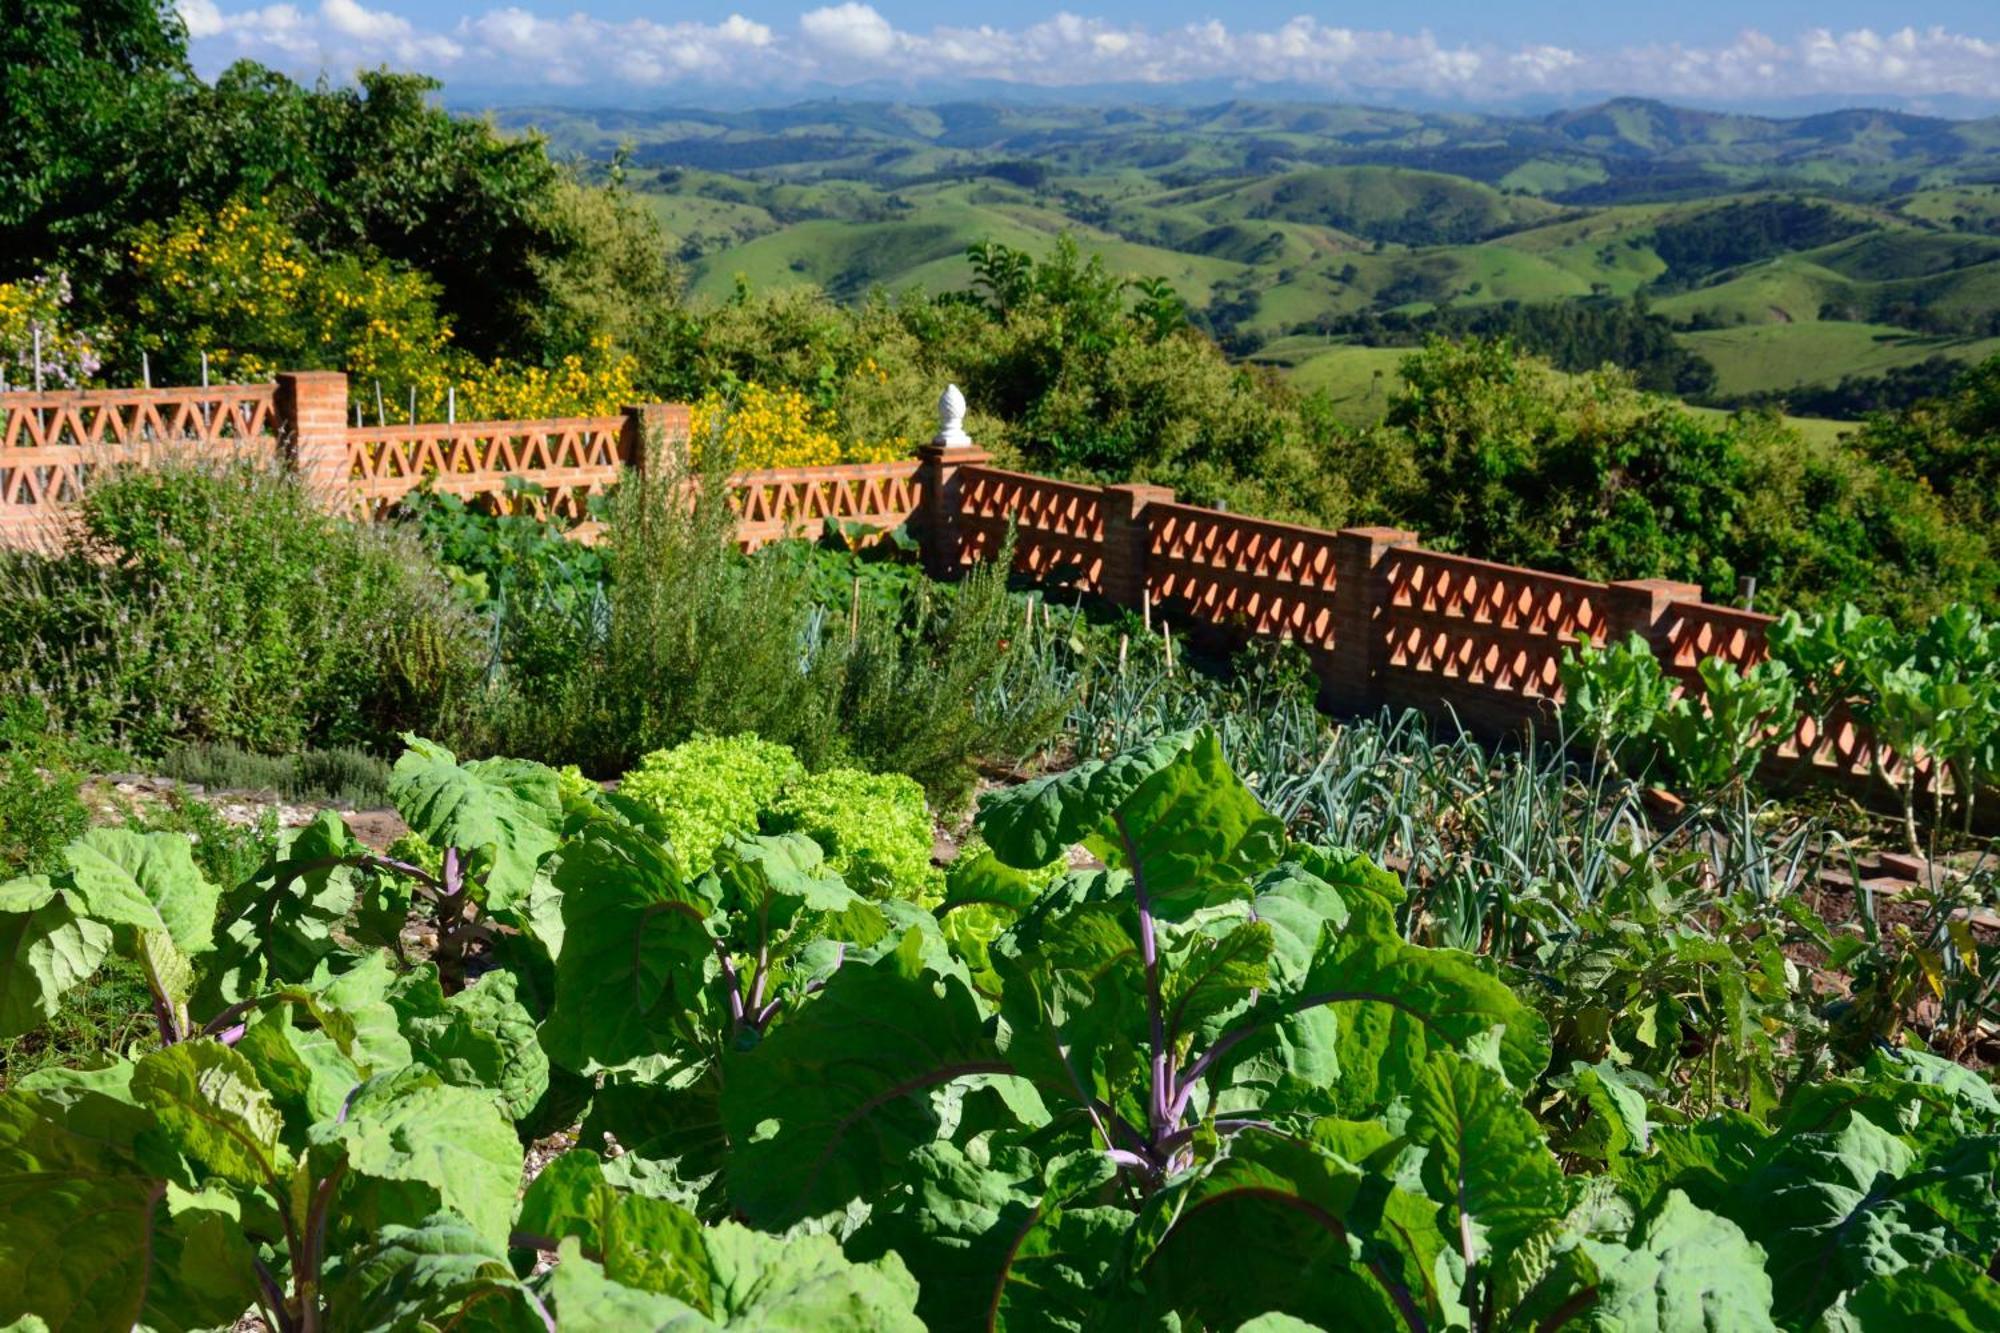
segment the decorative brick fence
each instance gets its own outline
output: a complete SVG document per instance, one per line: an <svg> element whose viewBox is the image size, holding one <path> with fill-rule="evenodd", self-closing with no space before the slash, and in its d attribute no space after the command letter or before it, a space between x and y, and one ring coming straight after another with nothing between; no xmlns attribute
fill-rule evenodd
<svg viewBox="0 0 2000 1333"><path fill-rule="evenodd" d="M0 394L0 546L47 548L61 543L69 512L98 470L178 458L286 460L333 509L363 520L378 519L419 486L466 498L506 495L511 482L540 488L526 502L535 512L582 524L590 495L601 492L643 459L646 434L686 438L690 411L683 405L641 405L602 417L358 426L349 423L347 376L337 372L281 373L272 384L212 388ZM815 531L826 518L891 528L913 517L920 505L917 459L881 463L744 473L734 479L741 539L753 547L795 530Z"/></svg>
<svg viewBox="0 0 2000 1333"><path fill-rule="evenodd" d="M749 548L792 532L814 533L827 518L886 528L908 523L933 574L946 578L995 552L1012 526L1017 568L1134 608L1147 604L1213 642L1289 638L1309 651L1332 705L1352 712L1407 705L1437 716L1447 709L1487 733L1552 722L1561 655L1582 633L1599 643L1637 631L1681 681L1696 684L1695 665L1708 655L1746 666L1764 657L1767 616L1704 604L1698 586L1659 580L1599 583L1424 549L1412 532L1367 526L1331 532L1177 503L1171 490L1147 485L1090 486L999 469L962 433L963 399L952 388L941 403L941 432L914 460L746 473L733 479L741 542ZM66 512L98 468L175 456L285 458L339 511L373 520L419 486L467 497L505 493L511 481L538 485L537 510L577 522L589 499L642 460L648 433L686 436L688 408L654 404L594 418L355 427L347 423L347 377L330 371L281 374L274 384L223 388L0 395L0 546L59 542ZM1807 767L1863 787L1871 770L1866 732L1839 719L1822 733L1808 721L1775 759L1774 775Z"/></svg>

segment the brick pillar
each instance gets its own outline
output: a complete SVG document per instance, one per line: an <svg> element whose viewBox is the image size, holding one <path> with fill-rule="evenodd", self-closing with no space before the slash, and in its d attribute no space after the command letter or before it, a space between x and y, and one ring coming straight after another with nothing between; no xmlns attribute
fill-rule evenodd
<svg viewBox="0 0 2000 1333"><path fill-rule="evenodd" d="M1382 673L1386 665L1387 647L1379 628L1389 598L1384 560L1391 549L1418 544L1417 533L1386 527L1344 528L1335 534L1335 583L1333 591L1333 652L1321 671L1329 703L1352 711L1371 711L1383 702Z"/></svg>
<svg viewBox="0 0 2000 1333"><path fill-rule="evenodd" d="M919 448L918 480L921 507L912 524L920 541L926 572L935 579L956 578L961 568L962 533L959 522L963 487L963 468L988 463L990 455L976 447L963 428L966 403L956 384L948 386L937 403L939 430L932 440Z"/></svg>
<svg viewBox="0 0 2000 1333"><path fill-rule="evenodd" d="M1664 665L1669 665L1669 646L1664 639L1665 625L1671 605L1676 602L1702 602L1702 590L1699 585L1664 579L1615 581L1607 586L1606 641L1622 641L1628 634L1636 632L1649 643Z"/></svg>
<svg viewBox="0 0 2000 1333"><path fill-rule="evenodd" d="M691 433L691 407L686 404L657 404L625 405L620 409L624 417L620 438L620 460L627 466L643 472L647 465L646 450L649 440L667 448L675 443L687 444Z"/></svg>
<svg viewBox="0 0 2000 1333"><path fill-rule="evenodd" d="M337 371L279 372L274 397L273 424L282 457L329 512L346 513L352 510L351 464L347 440L348 387L346 374Z"/></svg>
<svg viewBox="0 0 2000 1333"><path fill-rule="evenodd" d="M1147 558L1150 544L1147 508L1153 504L1172 503L1176 495L1170 488L1144 484L1124 484L1102 487L1103 542L1102 546L1101 595L1112 604L1127 607L1141 606L1147 586Z"/></svg>
<svg viewBox="0 0 2000 1333"><path fill-rule="evenodd" d="M954 579L961 571L962 533L959 522L964 481L962 473L966 467L986 464L991 458L987 452L969 444L945 444L934 441L918 448L919 466L917 475L922 503L919 521L911 525L916 529L927 573L934 579Z"/></svg>

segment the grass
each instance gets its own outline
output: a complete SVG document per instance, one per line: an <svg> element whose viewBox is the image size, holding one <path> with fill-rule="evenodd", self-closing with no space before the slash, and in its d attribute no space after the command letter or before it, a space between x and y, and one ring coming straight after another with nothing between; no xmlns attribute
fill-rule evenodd
<svg viewBox="0 0 2000 1333"><path fill-rule="evenodd" d="M1278 340L1264 348L1257 360L1287 367L1293 384L1305 391L1324 390L1333 402L1338 418L1350 425L1369 424L1380 417L1390 396L1401 387L1400 365L1413 349L1327 345L1325 340L1307 335Z"/></svg>
<svg viewBox="0 0 2000 1333"><path fill-rule="evenodd" d="M1791 324L1756 324L1681 334L1681 340L1716 366L1719 393L1732 395L1834 382L1847 375L1879 375L1893 367L1920 362L1938 354L1973 363L2000 351L2000 338L1976 339L1927 336L1884 325L1818 320Z"/></svg>

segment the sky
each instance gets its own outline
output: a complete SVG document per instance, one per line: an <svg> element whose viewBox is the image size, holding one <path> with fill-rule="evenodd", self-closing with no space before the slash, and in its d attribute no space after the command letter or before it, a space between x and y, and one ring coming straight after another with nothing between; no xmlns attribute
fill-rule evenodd
<svg viewBox="0 0 2000 1333"><path fill-rule="evenodd" d="M657 0L515 0L510 4L434 0L179 0L198 67L209 73L246 56L302 77L346 78L368 65L421 70L486 101L631 106L774 103L827 94L938 100L958 95L1060 98L1125 94L1305 97L1475 109L1578 104L1622 94L1695 105L1756 108L1888 105L1953 114L2000 113L2000 4L1993 0L1681 0L1635 4L1628 0L1372 0L1312 8L1291 0L1074 0L1069 6L956 0L839 0L835 3L662 3Z"/></svg>

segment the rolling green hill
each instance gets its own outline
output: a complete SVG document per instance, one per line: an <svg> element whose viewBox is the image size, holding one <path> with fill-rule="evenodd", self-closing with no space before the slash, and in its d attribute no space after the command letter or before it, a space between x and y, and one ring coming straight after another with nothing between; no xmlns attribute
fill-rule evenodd
<svg viewBox="0 0 2000 1333"><path fill-rule="evenodd" d="M812 283L847 301L876 289L950 291L971 282L966 247L985 240L1040 254L1066 229L1121 277L1166 279L1233 353L1286 368L1296 383L1350 404L1371 399L1401 351L1355 345L1357 322L1385 313L1418 320L1445 306L1638 301L1715 369L1711 390L1723 402L1880 376L1942 357L1960 361L1991 355L2000 340L2000 120L1957 121L1865 111L1775 121L1625 100L1535 119L1433 114L1358 107L1230 102L1207 106L1042 107L970 102L923 107L831 102L735 113L502 111L502 124L541 124L560 149L594 155L630 143L633 183L674 241L697 297L723 297L741 279L759 287Z"/></svg>

